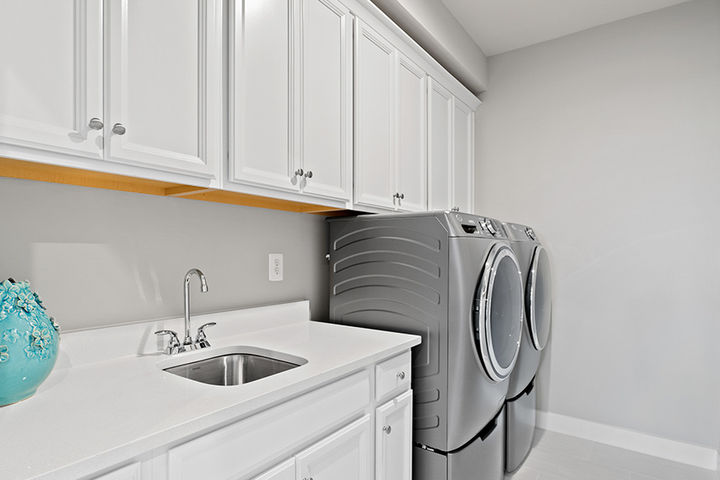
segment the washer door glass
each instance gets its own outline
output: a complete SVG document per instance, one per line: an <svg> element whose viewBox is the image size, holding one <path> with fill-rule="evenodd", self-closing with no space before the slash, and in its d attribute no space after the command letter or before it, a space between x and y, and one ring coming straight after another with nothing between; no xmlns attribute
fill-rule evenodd
<svg viewBox="0 0 720 480"><path fill-rule="evenodd" d="M484 368L492 380L501 381L509 375L516 361L522 332L523 312L523 284L518 263L511 249L507 245L497 244L492 247L483 269L476 293L474 312L474 326L478 352Z"/></svg>
<svg viewBox="0 0 720 480"><path fill-rule="evenodd" d="M542 350L546 345L549 337L551 324L551 282L549 260L546 252L542 246L537 246L534 252L530 270L528 274L528 279L526 293L526 312L528 320L528 326L533 345L538 350Z"/></svg>

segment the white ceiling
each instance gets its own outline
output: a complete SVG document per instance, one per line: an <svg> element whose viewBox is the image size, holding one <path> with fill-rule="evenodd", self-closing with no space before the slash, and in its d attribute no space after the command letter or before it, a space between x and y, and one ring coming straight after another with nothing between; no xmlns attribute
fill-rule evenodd
<svg viewBox="0 0 720 480"><path fill-rule="evenodd" d="M577 32L600 25L684 2L689 0L442 0L487 56L494 55Z"/></svg>

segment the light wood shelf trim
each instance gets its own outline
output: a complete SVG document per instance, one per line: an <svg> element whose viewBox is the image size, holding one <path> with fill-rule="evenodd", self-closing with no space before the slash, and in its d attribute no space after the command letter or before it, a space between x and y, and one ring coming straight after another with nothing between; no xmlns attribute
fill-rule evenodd
<svg viewBox="0 0 720 480"><path fill-rule="evenodd" d="M170 197L181 198L293 212L334 216L347 214L351 211L332 207L222 190L132 177L68 167L59 166L0 157L0 177L4 177L105 189Z"/></svg>

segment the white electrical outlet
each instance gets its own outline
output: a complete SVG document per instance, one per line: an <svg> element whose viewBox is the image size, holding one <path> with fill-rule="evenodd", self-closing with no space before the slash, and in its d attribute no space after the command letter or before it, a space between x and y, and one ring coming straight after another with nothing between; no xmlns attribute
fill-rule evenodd
<svg viewBox="0 0 720 480"><path fill-rule="evenodd" d="M283 253L270 253L269 256L269 281L283 281Z"/></svg>

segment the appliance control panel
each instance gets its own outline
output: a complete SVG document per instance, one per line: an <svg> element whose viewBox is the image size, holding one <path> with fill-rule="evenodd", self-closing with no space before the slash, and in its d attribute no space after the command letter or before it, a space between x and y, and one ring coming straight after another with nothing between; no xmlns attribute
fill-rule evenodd
<svg viewBox="0 0 720 480"><path fill-rule="evenodd" d="M452 212L451 217L456 223L458 227L458 233L462 232L470 236L480 236L490 238L506 238L503 229L497 221L490 218L456 212Z"/></svg>

